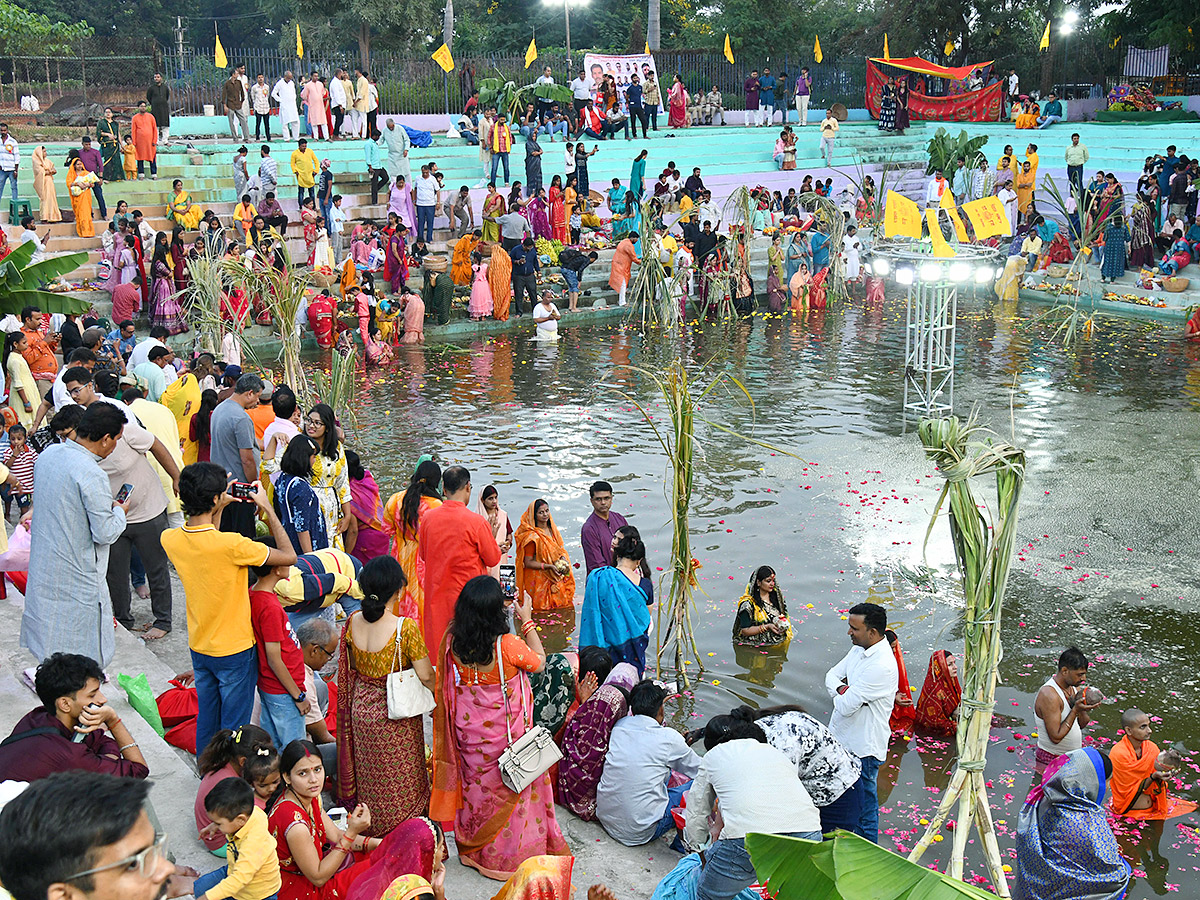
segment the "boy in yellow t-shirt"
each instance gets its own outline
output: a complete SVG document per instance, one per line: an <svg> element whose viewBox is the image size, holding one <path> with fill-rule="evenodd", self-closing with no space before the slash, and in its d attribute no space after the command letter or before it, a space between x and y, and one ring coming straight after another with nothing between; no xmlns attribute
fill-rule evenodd
<svg viewBox="0 0 1200 900"><path fill-rule="evenodd" d="M276 896L282 885L276 842L269 832L267 815L254 804L255 793L250 784L237 776L219 781L205 797L204 806L213 823L227 838L227 865L196 879L192 889L195 900L267 900Z"/></svg>

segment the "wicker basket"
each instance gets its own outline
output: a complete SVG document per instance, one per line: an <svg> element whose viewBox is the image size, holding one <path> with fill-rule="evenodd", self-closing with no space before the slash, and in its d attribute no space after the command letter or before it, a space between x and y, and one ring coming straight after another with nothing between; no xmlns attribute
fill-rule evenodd
<svg viewBox="0 0 1200 900"><path fill-rule="evenodd" d="M337 272L328 273L317 271L312 271L310 278L311 282L316 286L322 289L326 289L340 280Z"/></svg>
<svg viewBox="0 0 1200 900"><path fill-rule="evenodd" d="M448 262L447 257L443 254L431 254L426 256L423 262L423 268L435 273L442 273L447 271Z"/></svg>
<svg viewBox="0 0 1200 900"><path fill-rule="evenodd" d="M1163 289L1168 292L1177 293L1182 292L1188 288L1190 281L1188 278L1173 277L1164 277L1162 280Z"/></svg>
<svg viewBox="0 0 1200 900"><path fill-rule="evenodd" d="M1046 268L1046 272L1047 276L1053 278L1065 278L1069 271L1068 267L1061 264L1052 264Z"/></svg>

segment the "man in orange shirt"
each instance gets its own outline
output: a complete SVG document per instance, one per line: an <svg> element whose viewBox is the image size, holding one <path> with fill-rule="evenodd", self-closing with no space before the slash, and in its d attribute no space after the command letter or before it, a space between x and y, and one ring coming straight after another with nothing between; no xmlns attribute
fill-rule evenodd
<svg viewBox="0 0 1200 900"><path fill-rule="evenodd" d="M36 306L24 307L21 314L22 330L27 335L27 348L22 354L28 364L37 384L40 395L44 397L52 385L58 373L58 364L56 360L53 347L47 342L39 328L42 318L41 310Z"/></svg>
<svg viewBox="0 0 1200 900"><path fill-rule="evenodd" d="M470 473L462 466L451 466L443 472L443 505L425 513L420 520L418 532L418 557L424 565L422 626L426 645L435 659L440 659L439 649L446 628L453 616L455 604L464 585L473 577L488 574L489 568L499 564L501 555L491 528L483 517L467 508L471 493Z"/></svg>
<svg viewBox="0 0 1200 900"><path fill-rule="evenodd" d="M264 434L268 426L275 421L275 416L271 401L274 390L273 385L267 380L261 393L258 407L247 411L255 429L256 438L261 446L263 444Z"/></svg>

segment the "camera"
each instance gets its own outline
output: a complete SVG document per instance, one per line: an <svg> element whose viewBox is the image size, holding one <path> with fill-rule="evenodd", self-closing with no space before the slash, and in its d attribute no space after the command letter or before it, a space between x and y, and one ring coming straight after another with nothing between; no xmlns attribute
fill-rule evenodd
<svg viewBox="0 0 1200 900"><path fill-rule="evenodd" d="M257 487L254 483L240 482L233 482L229 488L229 493L234 499L244 501L251 501L254 497L257 491Z"/></svg>

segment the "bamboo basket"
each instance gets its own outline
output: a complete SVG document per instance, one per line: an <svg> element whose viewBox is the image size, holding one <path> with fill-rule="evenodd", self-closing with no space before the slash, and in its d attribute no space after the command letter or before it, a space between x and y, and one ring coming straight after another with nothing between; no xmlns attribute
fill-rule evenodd
<svg viewBox="0 0 1200 900"><path fill-rule="evenodd" d="M443 254L431 254L426 256L423 263L423 267L433 273L443 273L447 271L448 263L447 257Z"/></svg>
<svg viewBox="0 0 1200 900"><path fill-rule="evenodd" d="M1177 277L1165 277L1162 281L1164 291L1175 293L1180 293L1187 289L1190 283L1190 279Z"/></svg>
<svg viewBox="0 0 1200 900"><path fill-rule="evenodd" d="M326 273L314 270L310 276L311 282L316 286L322 289L327 289L335 283L339 281L339 277L336 272Z"/></svg>

